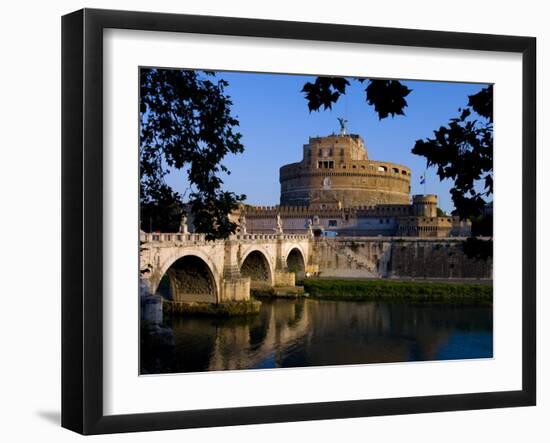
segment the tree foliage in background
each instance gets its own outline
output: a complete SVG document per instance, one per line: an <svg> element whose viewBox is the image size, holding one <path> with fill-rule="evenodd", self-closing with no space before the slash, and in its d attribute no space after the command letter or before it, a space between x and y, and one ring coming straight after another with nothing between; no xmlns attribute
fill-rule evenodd
<svg viewBox="0 0 550 443"><path fill-rule="evenodd" d="M454 184L450 191L457 215L463 219L479 217L483 214L486 205L493 192L493 130L492 107L492 85L469 97L468 106L463 109L459 109L460 116L451 119L447 126L442 126L434 132L434 137L423 140L416 140L412 153L426 157L428 167L435 167L440 180L449 179L453 180Z"/></svg>
<svg viewBox="0 0 550 443"><path fill-rule="evenodd" d="M389 116L404 115L404 108L408 106L405 98L412 91L399 81L394 80L354 79L362 83L366 82L368 83L365 89L365 97L368 104L372 106L381 120ZM302 91L305 95L308 105L309 111L319 111L322 106L324 110L331 109L333 104L337 102L340 97L346 93L346 87L351 84L346 78L340 77L317 77L315 81L306 83L303 87Z"/></svg>
<svg viewBox="0 0 550 443"><path fill-rule="evenodd" d="M435 167L440 180L450 179L455 183L450 192L455 208L454 214L459 216L463 220L468 219L472 221L472 236L492 236L492 215L485 215L487 204L492 200L493 190L493 89L491 85L470 96L466 108L459 109L460 115L450 120L448 124L434 131L433 139L416 140L412 153L426 157L428 167ZM492 256L492 242L479 239L469 239L464 246L467 256L485 259Z"/></svg>
<svg viewBox="0 0 550 443"><path fill-rule="evenodd" d="M241 134L234 130L240 123L231 113L231 100L225 93L226 81L217 78L210 72L145 68L140 71L140 213L142 229L174 232L179 227L180 217L184 211L183 196L173 190L164 180L171 170L186 170L189 187L188 201L196 232L206 233L208 239L225 238L236 230L236 225L229 220L228 215L246 196L224 191L219 173L231 173L221 162L228 153L241 153L244 149L241 143Z"/></svg>

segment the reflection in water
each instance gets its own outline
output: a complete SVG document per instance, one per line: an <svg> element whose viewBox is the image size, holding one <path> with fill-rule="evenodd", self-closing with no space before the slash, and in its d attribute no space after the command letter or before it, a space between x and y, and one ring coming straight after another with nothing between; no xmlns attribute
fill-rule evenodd
<svg viewBox="0 0 550 443"><path fill-rule="evenodd" d="M263 301L260 315L244 318L220 319L189 317L177 317L169 320L165 326L172 328L175 340L175 347L142 352L142 373L163 373L333 365L475 358L492 358L492 308L484 306L428 305L410 305L403 303L322 301L309 299L279 300Z"/></svg>

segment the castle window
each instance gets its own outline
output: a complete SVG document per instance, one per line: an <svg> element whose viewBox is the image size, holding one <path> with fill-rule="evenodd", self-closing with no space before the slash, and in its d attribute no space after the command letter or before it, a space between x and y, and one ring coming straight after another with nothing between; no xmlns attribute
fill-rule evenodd
<svg viewBox="0 0 550 443"><path fill-rule="evenodd" d="M396 168L392 168L393 173L399 173L399 170Z"/></svg>
<svg viewBox="0 0 550 443"><path fill-rule="evenodd" d="M384 223L383 219L379 219L379 223L382 224Z"/></svg>
<svg viewBox="0 0 550 443"><path fill-rule="evenodd" d="M355 169L356 167L356 165L351 166Z"/></svg>
<svg viewBox="0 0 550 443"><path fill-rule="evenodd" d="M333 161L329 161L328 164L328 168L333 169L334 167L334 163Z"/></svg>
<svg viewBox="0 0 550 443"><path fill-rule="evenodd" d="M381 172L387 172L387 167L383 166L378 166L378 171Z"/></svg>
<svg viewBox="0 0 550 443"><path fill-rule="evenodd" d="M323 162L322 161L318 161L318 168L322 168Z"/></svg>
<svg viewBox="0 0 550 443"><path fill-rule="evenodd" d="M344 151L343 147L340 151L340 155L343 156L344 156Z"/></svg>
<svg viewBox="0 0 550 443"><path fill-rule="evenodd" d="M402 170L402 175L407 175L407 172L404 170Z"/></svg>
<svg viewBox="0 0 550 443"><path fill-rule="evenodd" d="M365 166L363 165L360 167L363 169L365 169Z"/></svg>
<svg viewBox="0 0 550 443"><path fill-rule="evenodd" d="M319 157L322 157L323 156L323 152L322 149L319 149L318 154Z"/></svg>
<svg viewBox="0 0 550 443"><path fill-rule="evenodd" d="M330 147L328 155L331 157L333 156L333 149L331 148Z"/></svg>
<svg viewBox="0 0 550 443"><path fill-rule="evenodd" d="M337 227L337 220L329 220L328 222L328 226L331 227Z"/></svg>

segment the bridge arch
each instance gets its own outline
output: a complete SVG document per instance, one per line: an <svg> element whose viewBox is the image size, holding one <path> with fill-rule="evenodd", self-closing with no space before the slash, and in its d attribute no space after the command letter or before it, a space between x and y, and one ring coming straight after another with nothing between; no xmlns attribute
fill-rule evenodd
<svg viewBox="0 0 550 443"><path fill-rule="evenodd" d="M252 249L244 255L239 265L240 272L243 277L249 277L251 280L251 288L266 286L273 286L274 277L271 263L270 262L269 257L265 252L260 249Z"/></svg>
<svg viewBox="0 0 550 443"><path fill-rule="evenodd" d="M302 251L297 246L293 246L289 251L286 256L286 265L289 272L294 272L298 278L304 277L306 265L306 260Z"/></svg>
<svg viewBox="0 0 550 443"><path fill-rule="evenodd" d="M168 279L171 298L176 301L217 303L220 299L220 291L217 277L219 274L216 268L208 256L201 251L197 250L190 250L166 261L157 275L159 277L150 283L153 294L157 289L165 275Z"/></svg>
<svg viewBox="0 0 550 443"><path fill-rule="evenodd" d="M304 262L304 266L308 266L308 255L309 249L308 244L303 242L293 241L285 244L282 251L283 254L286 258L290 254L292 250L297 249L302 257Z"/></svg>

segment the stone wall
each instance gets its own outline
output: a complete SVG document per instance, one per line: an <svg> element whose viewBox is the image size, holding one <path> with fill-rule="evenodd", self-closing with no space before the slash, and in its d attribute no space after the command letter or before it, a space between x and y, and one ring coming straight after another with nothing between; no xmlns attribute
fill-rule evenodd
<svg viewBox="0 0 550 443"><path fill-rule="evenodd" d="M308 221L317 220L324 230L335 231L341 236L392 236L405 237L462 237L469 236L471 232L471 221L461 221L458 216L446 215L437 216L437 197L433 195L416 195L414 204L393 204L357 207L340 207L322 208L318 205L304 206L243 207L239 210L246 218L246 227L248 233L273 233L276 229L278 216L280 218L284 233L307 233Z"/></svg>
<svg viewBox="0 0 550 443"><path fill-rule="evenodd" d="M462 245L463 239L454 238L438 239L418 239L396 238L339 237L319 240L316 245L315 255L321 276L327 277L364 278L398 278L487 279L492 278L492 261L487 261L470 259L462 252Z"/></svg>
<svg viewBox="0 0 550 443"><path fill-rule="evenodd" d="M408 177L403 177L396 173L380 172L375 171L369 172L364 171L350 172L346 166L328 171L319 171L312 167L305 167L302 172L292 175L283 170L281 172L281 205L306 205L321 201L331 202L338 201L345 207L382 204L409 204L410 181Z"/></svg>
<svg viewBox="0 0 550 443"><path fill-rule="evenodd" d="M390 272L391 276L404 276L416 278L468 278L481 279L492 278L492 261L470 259L464 254L461 240L429 241L421 240L401 241L393 242Z"/></svg>

